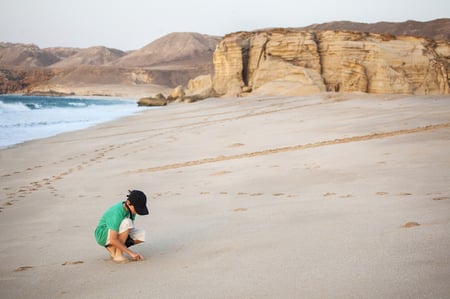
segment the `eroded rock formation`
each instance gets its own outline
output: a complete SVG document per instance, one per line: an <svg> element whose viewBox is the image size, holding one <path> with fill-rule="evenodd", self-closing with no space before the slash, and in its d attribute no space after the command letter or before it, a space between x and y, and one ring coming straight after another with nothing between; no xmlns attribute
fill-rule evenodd
<svg viewBox="0 0 450 299"><path fill-rule="evenodd" d="M218 94L234 96L249 92L256 94L308 94L326 91L347 92L428 94L449 94L449 81L450 43L445 41L438 42L416 37L399 37L368 33L344 31L312 31L279 29L251 32L239 32L225 36L216 49L214 56L215 74L213 82L214 89Z"/></svg>

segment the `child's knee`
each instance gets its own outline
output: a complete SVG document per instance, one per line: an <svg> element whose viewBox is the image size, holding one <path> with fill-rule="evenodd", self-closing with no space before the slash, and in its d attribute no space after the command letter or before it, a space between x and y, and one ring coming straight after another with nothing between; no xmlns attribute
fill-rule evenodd
<svg viewBox="0 0 450 299"><path fill-rule="evenodd" d="M124 218L126 219L123 219L120 225L119 230L119 234L120 234L128 230L130 230L134 228L134 225L132 220L128 218Z"/></svg>
<svg viewBox="0 0 450 299"><path fill-rule="evenodd" d="M146 231L142 229L136 228L130 232L131 238L135 240L136 241L140 241L139 243L145 242L146 238Z"/></svg>

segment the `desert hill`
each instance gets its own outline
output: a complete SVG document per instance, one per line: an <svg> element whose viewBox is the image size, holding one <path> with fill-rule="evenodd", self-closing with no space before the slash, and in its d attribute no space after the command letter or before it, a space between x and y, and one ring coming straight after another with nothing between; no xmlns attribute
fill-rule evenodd
<svg viewBox="0 0 450 299"><path fill-rule="evenodd" d="M123 57L112 63L114 65L130 67L162 67L167 65L180 64L190 65L190 62L211 64L214 51L217 43L221 38L197 33L183 33L179 32L169 34L154 41L140 49Z"/></svg>
<svg viewBox="0 0 450 299"><path fill-rule="evenodd" d="M73 67L83 65L103 65L125 67L134 67L143 68L152 67L163 68L169 65L192 66L196 64L203 64L212 65L212 56L220 37L206 35L195 33L180 32L166 35L150 43L142 48L127 53L117 49L108 48L101 46L92 47L84 49L63 47L41 48L33 44L0 43L0 67L19 67L23 69L28 68L42 67L59 68Z"/></svg>
<svg viewBox="0 0 450 299"><path fill-rule="evenodd" d="M33 44L4 43L0 42L0 66L5 67L22 67L26 68L35 67L45 67L55 63L60 60L57 56L50 52L45 51L41 49L37 46Z"/></svg>
<svg viewBox="0 0 450 299"><path fill-rule="evenodd" d="M101 46L92 47L85 49L78 50L74 55L70 55L56 63L53 64L49 67L61 68L70 67L74 67L82 65L104 65L112 62L126 55L126 53L120 50L105 47Z"/></svg>
<svg viewBox="0 0 450 299"><path fill-rule="evenodd" d="M67 58L72 56L76 54L83 49L79 48L63 47L50 47L48 48L44 48L42 49L43 51L51 54L52 55L56 56L59 60L60 61Z"/></svg>
<svg viewBox="0 0 450 299"><path fill-rule="evenodd" d="M125 90L135 89L139 92L143 90L147 90L146 85L150 86L152 91L156 85L164 89L187 84L189 80L198 76L213 73L213 67L212 58L215 47L220 38L196 33L172 33L160 38L137 50L128 52L99 46L85 49L57 47L41 49L35 45L0 43L0 93L44 91L50 91L91 95L94 94L125 95L117 92L108 92L108 90Z"/></svg>

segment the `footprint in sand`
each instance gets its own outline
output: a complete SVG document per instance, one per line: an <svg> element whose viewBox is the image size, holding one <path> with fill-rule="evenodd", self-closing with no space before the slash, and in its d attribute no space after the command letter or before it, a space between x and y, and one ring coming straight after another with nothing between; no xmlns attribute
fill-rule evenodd
<svg viewBox="0 0 450 299"><path fill-rule="evenodd" d="M328 193L324 193L323 195L324 197L333 196L337 194L333 192L332 192L326 192Z"/></svg>
<svg viewBox="0 0 450 299"><path fill-rule="evenodd" d="M387 195L390 193L386 192L377 192L376 195L381 196Z"/></svg>
<svg viewBox="0 0 450 299"><path fill-rule="evenodd" d="M23 193L30 191L25 187L20 187L18 191L17 189L17 192L22 193Z"/></svg>
<svg viewBox="0 0 450 299"><path fill-rule="evenodd" d="M18 272L28 270L34 268L31 266L21 266L17 268L13 271Z"/></svg>
<svg viewBox="0 0 450 299"><path fill-rule="evenodd" d="M221 176L232 172L230 171L222 171L218 172L210 174L210 176Z"/></svg>
<svg viewBox="0 0 450 299"><path fill-rule="evenodd" d="M401 227L406 228L410 228L420 226L420 224L416 222L408 222Z"/></svg>
<svg viewBox="0 0 450 299"><path fill-rule="evenodd" d="M444 197L435 197L432 199L436 201L445 200L449 200L450 198L450 197L446 196L442 196Z"/></svg>
<svg viewBox="0 0 450 299"><path fill-rule="evenodd" d="M230 145L229 144L228 148L234 148L244 146L244 144L240 143L235 143Z"/></svg>
<svg viewBox="0 0 450 299"><path fill-rule="evenodd" d="M250 196L261 196L264 194L262 193L254 193L250 194Z"/></svg>
<svg viewBox="0 0 450 299"><path fill-rule="evenodd" d="M84 262L85 261L77 260L79 261L75 261L71 262L67 261L62 264L63 266L70 265L83 264Z"/></svg>

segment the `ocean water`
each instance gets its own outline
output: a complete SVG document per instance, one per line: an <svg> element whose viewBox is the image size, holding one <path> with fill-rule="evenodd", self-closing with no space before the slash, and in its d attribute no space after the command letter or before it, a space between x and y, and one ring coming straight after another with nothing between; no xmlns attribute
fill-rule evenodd
<svg viewBox="0 0 450 299"><path fill-rule="evenodd" d="M82 129L101 123L127 116L149 108L138 107L135 101L130 100L65 97L19 96L14 95L0 95L0 148L3 148L26 141L36 139L52 136L60 133Z"/></svg>

